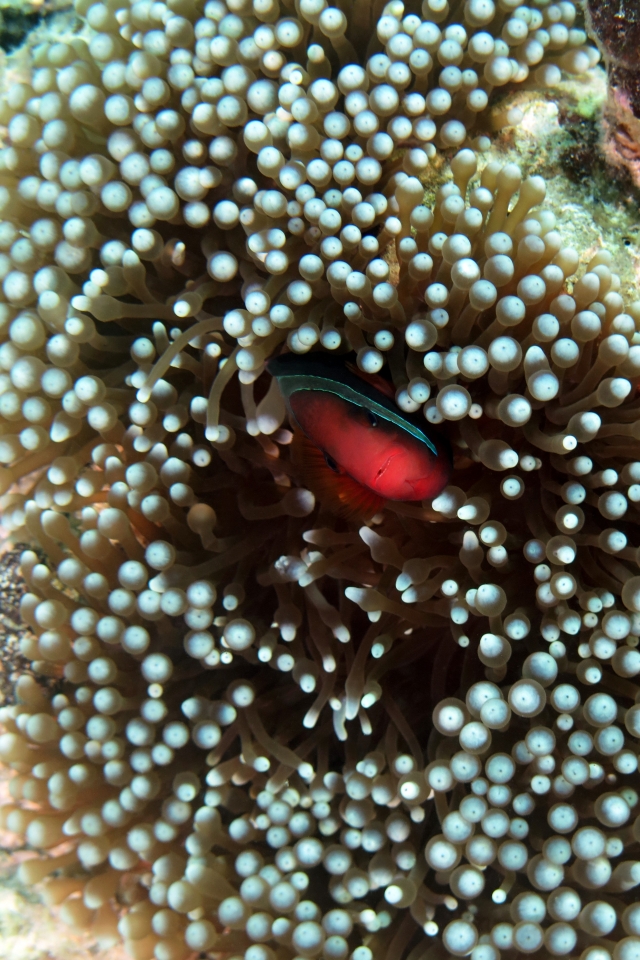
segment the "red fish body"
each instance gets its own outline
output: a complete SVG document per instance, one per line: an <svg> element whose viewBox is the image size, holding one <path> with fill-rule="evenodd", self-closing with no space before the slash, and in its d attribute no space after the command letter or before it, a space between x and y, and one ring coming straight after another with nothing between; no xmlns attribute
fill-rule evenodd
<svg viewBox="0 0 640 960"><path fill-rule="evenodd" d="M309 440L321 449L340 468L355 480L387 500L418 500L429 499L437 495L446 483L447 473L424 445L410 435L403 436L393 424L380 419L374 427L367 411L335 395L318 391L299 391L290 396L290 405L296 421Z"/></svg>
<svg viewBox="0 0 640 960"><path fill-rule="evenodd" d="M358 500L358 509L368 502L374 513L384 500L401 501L417 501L435 498L447 484L451 470L450 458L442 443L427 434L426 425L402 412L389 397L340 358L325 354L296 355L286 354L271 361L267 368L277 379L285 397L292 420L320 456L315 457L314 469L325 473L321 485L325 493L332 486L343 509L349 510L349 501Z"/></svg>

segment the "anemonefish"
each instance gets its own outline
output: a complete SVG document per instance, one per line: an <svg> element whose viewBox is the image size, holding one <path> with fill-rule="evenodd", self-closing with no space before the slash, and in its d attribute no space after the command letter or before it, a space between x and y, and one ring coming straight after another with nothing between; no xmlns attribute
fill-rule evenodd
<svg viewBox="0 0 640 960"><path fill-rule="evenodd" d="M330 501L341 514L373 515L387 501L419 501L436 497L447 484L451 471L451 458L444 442L428 432L427 422L406 414L395 404L393 386L381 377L364 374L348 358L318 352L304 355L284 354L271 360L266 367L279 384L295 431L294 458L303 470L305 482L325 501Z"/></svg>

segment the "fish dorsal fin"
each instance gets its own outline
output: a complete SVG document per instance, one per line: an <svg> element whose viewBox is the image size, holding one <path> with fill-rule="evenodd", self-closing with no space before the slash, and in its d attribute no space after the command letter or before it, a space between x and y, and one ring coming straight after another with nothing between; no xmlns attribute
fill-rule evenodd
<svg viewBox="0 0 640 960"><path fill-rule="evenodd" d="M344 365L351 373L367 383L389 399L395 402L395 392L392 384L383 377L378 374L373 374L367 373L361 370L354 364L348 362Z"/></svg>

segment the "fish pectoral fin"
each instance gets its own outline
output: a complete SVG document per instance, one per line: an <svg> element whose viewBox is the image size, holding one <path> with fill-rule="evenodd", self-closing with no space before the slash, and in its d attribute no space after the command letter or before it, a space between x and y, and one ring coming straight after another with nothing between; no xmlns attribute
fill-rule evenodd
<svg viewBox="0 0 640 960"><path fill-rule="evenodd" d="M334 472L327 462L325 452L310 442L302 432L295 432L292 447L292 459L304 484L308 486L325 505L339 516L368 520L382 509L385 501L376 492L355 480L338 464L338 473Z"/></svg>

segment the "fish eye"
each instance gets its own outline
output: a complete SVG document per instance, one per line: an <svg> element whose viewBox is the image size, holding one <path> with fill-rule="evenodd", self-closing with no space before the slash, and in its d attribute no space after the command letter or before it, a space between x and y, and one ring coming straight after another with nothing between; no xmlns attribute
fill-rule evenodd
<svg viewBox="0 0 640 960"><path fill-rule="evenodd" d="M331 470L336 473L339 473L339 469L336 462L328 453L324 453L324 458L326 463Z"/></svg>
<svg viewBox="0 0 640 960"><path fill-rule="evenodd" d="M377 427L379 423L379 420L375 413L371 411L367 411L367 417L371 426L373 427Z"/></svg>

